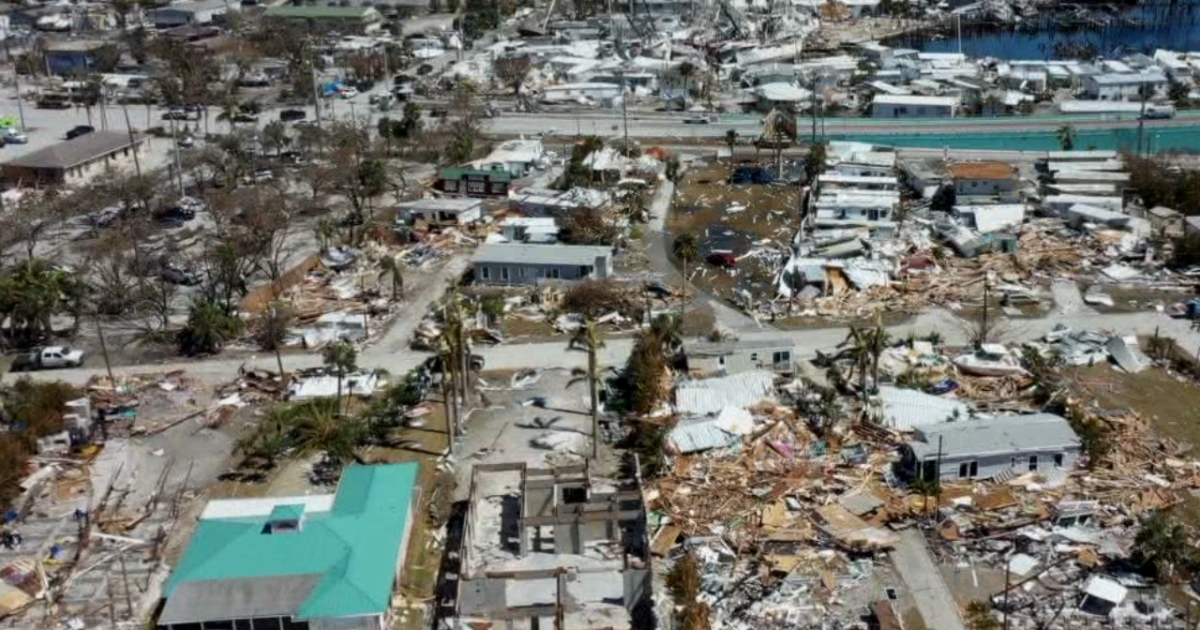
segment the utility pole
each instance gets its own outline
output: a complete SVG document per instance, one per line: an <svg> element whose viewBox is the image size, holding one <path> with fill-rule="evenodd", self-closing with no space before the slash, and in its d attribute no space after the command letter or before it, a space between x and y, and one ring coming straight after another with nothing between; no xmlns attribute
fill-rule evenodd
<svg viewBox="0 0 1200 630"><path fill-rule="evenodd" d="M620 74L622 91L622 114L624 130L624 140L625 150L629 151L629 142L627 108L627 103L628 95L626 92L626 84L624 71L622 70Z"/></svg>
<svg viewBox="0 0 1200 630"><path fill-rule="evenodd" d="M180 155L179 141L178 132L176 128L176 121L172 117L171 124L171 130L173 141L173 151L174 165L177 177L178 194L182 197L185 192L181 162Z"/></svg>
<svg viewBox="0 0 1200 630"><path fill-rule="evenodd" d="M312 82L311 80L314 102L315 119L318 129L322 129L322 122L321 107L317 82L317 76L315 66L312 70Z"/></svg>
<svg viewBox="0 0 1200 630"><path fill-rule="evenodd" d="M123 104L123 110L131 145L131 150L135 166L135 171L138 177L141 178L142 174L136 141L136 136L131 124L127 104Z"/></svg>
<svg viewBox="0 0 1200 630"><path fill-rule="evenodd" d="M98 313L94 313L94 317L102 353L107 373L113 388L116 389L116 381L112 371L103 330L100 323Z"/></svg>
<svg viewBox="0 0 1200 630"><path fill-rule="evenodd" d="M956 24L958 48L958 54L962 55L962 44L961 21L961 14L956 13Z"/></svg>
<svg viewBox="0 0 1200 630"><path fill-rule="evenodd" d="M984 280L983 304L981 324L975 342L976 350L980 349L983 344L986 343L989 326L988 322L989 314L990 283L988 277L985 273Z"/></svg>

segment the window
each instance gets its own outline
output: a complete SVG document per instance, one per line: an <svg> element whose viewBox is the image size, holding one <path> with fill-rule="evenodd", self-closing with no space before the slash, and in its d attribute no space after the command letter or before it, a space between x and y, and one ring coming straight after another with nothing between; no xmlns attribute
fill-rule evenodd
<svg viewBox="0 0 1200 630"><path fill-rule="evenodd" d="M501 267L501 279L504 281L508 281L510 278L510 272L509 268L505 266L506 267Z"/></svg>
<svg viewBox="0 0 1200 630"><path fill-rule="evenodd" d="M561 273L559 268L555 267L550 269L550 277L553 279L557 279L561 278Z"/></svg>
<svg viewBox="0 0 1200 630"><path fill-rule="evenodd" d="M756 363L757 363L759 359L757 353L751 353L750 357L750 361Z"/></svg>
<svg viewBox="0 0 1200 630"><path fill-rule="evenodd" d="M962 479L969 479L978 476L978 461L960 462L958 477Z"/></svg>
<svg viewBox="0 0 1200 630"><path fill-rule="evenodd" d="M1055 468L1063 468L1065 463L1065 453L1058 453L1053 456L1053 462Z"/></svg>
<svg viewBox="0 0 1200 630"><path fill-rule="evenodd" d="M481 278L484 280L490 280L490 268L484 265L481 269Z"/></svg>
<svg viewBox="0 0 1200 630"><path fill-rule="evenodd" d="M791 363L790 351L778 351L773 353L773 357L772 358L773 364L779 365L780 364L786 364Z"/></svg>
<svg viewBox="0 0 1200 630"><path fill-rule="evenodd" d="M1039 462L1039 457L1036 455L1031 455L1028 459L1028 470L1032 472L1038 470Z"/></svg>
<svg viewBox="0 0 1200 630"><path fill-rule="evenodd" d="M584 278L590 277L592 272L592 266L579 266L579 277Z"/></svg>

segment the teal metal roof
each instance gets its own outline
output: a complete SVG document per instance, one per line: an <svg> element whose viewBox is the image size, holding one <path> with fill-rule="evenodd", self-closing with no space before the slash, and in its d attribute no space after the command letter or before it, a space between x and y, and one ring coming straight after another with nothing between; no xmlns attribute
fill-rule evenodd
<svg viewBox="0 0 1200 630"><path fill-rule="evenodd" d="M417 481L417 463L348 467L343 473L331 511L303 513L303 506L277 505L269 516L202 520L165 588L167 599L181 584L202 581L310 575L319 577L315 586L292 616L299 620L385 613L389 605L395 571L399 561ZM280 513L288 514L280 518L302 519L299 531L271 534L268 525Z"/></svg>
<svg viewBox="0 0 1200 630"><path fill-rule="evenodd" d="M282 504L274 507L268 519L269 522L282 521L297 521L303 518L305 505L301 504Z"/></svg>

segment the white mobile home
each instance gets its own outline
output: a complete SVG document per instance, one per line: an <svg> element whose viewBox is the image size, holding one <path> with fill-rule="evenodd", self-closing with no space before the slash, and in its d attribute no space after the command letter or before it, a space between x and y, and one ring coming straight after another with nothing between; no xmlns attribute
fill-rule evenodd
<svg viewBox="0 0 1200 630"><path fill-rule="evenodd" d="M960 101L954 97L899 95L880 94L875 96L872 107L872 118L938 118L955 117Z"/></svg>

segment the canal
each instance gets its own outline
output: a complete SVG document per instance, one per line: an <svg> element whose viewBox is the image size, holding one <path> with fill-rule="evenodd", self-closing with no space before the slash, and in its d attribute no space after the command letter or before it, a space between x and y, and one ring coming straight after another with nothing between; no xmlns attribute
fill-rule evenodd
<svg viewBox="0 0 1200 630"><path fill-rule="evenodd" d="M1200 51L1200 0L1152 0L1104 12L1101 4L1087 4L1098 14L1108 13L1109 26L1097 28L1063 28L1063 19L1046 17L1020 26L1002 26L972 29L965 19L961 52L973 57L993 57L1001 59L1059 59L1072 57L1071 52L1086 50L1098 56L1112 58L1139 52L1151 54L1159 48L1181 51ZM891 45L913 48L926 52L958 52L959 44L956 37L913 37L887 42Z"/></svg>

